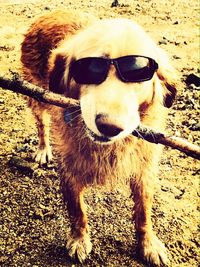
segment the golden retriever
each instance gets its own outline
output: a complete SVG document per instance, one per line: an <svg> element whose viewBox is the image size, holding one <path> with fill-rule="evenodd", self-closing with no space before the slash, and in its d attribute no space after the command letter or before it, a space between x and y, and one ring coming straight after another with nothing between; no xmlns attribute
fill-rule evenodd
<svg viewBox="0 0 200 267"><path fill-rule="evenodd" d="M30 100L30 105L37 121L39 134L39 148L36 154L36 161L43 163L53 158L49 144L50 114L55 151L58 157L61 186L71 222L71 236L68 240L67 245L68 254L72 257L77 257L80 262L84 261L92 248L89 232L86 211L83 199L84 188L95 185L103 185L108 181L125 180L130 182L134 206L133 218L135 222L138 244L138 252L142 259L151 264L158 266L167 263L167 253L165 247L152 230L151 213L153 194L154 180L157 174L160 154L160 146L152 144L131 135L140 123L159 131L164 129L167 110L172 104L176 94L176 78L167 56L151 39L139 25L128 19L98 19L92 16L81 12L71 10L51 12L38 19L28 31L22 44L22 53L21 60L23 64L24 77L29 81L57 93L80 100L80 108L71 108L65 109L53 107Z"/></svg>

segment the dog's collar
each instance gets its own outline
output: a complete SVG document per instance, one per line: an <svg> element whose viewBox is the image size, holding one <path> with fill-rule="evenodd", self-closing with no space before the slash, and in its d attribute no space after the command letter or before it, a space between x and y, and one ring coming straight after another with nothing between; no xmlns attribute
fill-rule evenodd
<svg viewBox="0 0 200 267"><path fill-rule="evenodd" d="M78 107L70 107L66 109L65 108L64 115L64 120L67 124L68 126L72 127L75 119L78 115L78 110L79 112L80 107L76 108Z"/></svg>
<svg viewBox="0 0 200 267"><path fill-rule="evenodd" d="M71 113L67 108L64 112L64 121L70 126L72 126L72 123L73 117Z"/></svg>

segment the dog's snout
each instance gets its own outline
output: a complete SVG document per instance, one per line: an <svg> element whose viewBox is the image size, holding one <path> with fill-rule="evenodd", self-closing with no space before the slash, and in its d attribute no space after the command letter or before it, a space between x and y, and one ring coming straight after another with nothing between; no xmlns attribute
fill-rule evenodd
<svg viewBox="0 0 200 267"><path fill-rule="evenodd" d="M108 137L112 137L117 136L122 130L123 132L123 128L122 128L118 125L111 121L107 115L102 114L98 114L96 117L95 121L97 128L99 131L99 132Z"/></svg>

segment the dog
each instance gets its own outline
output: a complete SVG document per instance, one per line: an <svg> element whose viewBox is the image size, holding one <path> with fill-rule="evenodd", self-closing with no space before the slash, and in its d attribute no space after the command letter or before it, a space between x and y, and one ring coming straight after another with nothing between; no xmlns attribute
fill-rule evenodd
<svg viewBox="0 0 200 267"><path fill-rule="evenodd" d="M140 124L148 126L157 131L163 131L165 127L165 121L167 117L167 110L171 107L177 93L177 79L174 69L171 65L167 56L155 43L141 27L131 20L123 18L109 19L99 19L85 13L72 10L57 10L41 17L32 25L26 34L23 42L21 59L24 78L30 82L52 91L80 101L80 107L70 107L65 109L40 103L31 99L29 103L37 122L39 135L39 147L34 159L42 164L52 159L52 154L49 142L49 132L51 128L55 152L58 158L59 171L61 178L61 187L71 223L71 234L66 246L70 257L77 257L80 262L84 261L92 249L85 206L83 196L85 188L94 185L103 185L110 181L124 180L129 181L134 203L133 216L137 236L138 252L141 258L149 264L159 266L168 262L166 249L164 245L152 230L151 213L153 195L155 180L158 170L158 164L161 152L161 147L130 135Z"/></svg>

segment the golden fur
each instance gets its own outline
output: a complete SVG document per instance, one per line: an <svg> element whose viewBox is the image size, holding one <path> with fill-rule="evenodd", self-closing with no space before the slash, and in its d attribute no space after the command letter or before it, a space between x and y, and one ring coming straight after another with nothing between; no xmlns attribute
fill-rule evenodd
<svg viewBox="0 0 200 267"><path fill-rule="evenodd" d="M138 25L128 19L110 19L100 20L80 12L70 10L68 11L56 11L37 20L31 27L26 35L22 46L22 55L23 71L26 79L45 88L80 100L80 110L74 109L67 111L72 118L69 123L65 121L66 110L56 107L50 107L30 99L30 105L37 120L40 140L39 149L36 155L36 160L43 163L52 158L49 142L49 132L50 112L52 123L52 134L54 142L54 146L58 159L62 190L71 220L72 228L71 237L66 244L70 256L77 256L80 262L84 261L91 249L86 213L83 200L84 187L96 184L104 184L108 181L114 181L119 178L130 182L134 203L134 218L138 241L138 250L141 257L146 261L158 266L167 262L166 252L164 246L152 231L151 210L153 194L154 180L157 174L160 151L160 147L133 136L129 134L141 123L159 131L164 129L167 107L171 106L176 93L176 80L173 69L170 65L167 57ZM77 85L73 79L69 79L69 65L75 59L91 56L107 56L114 58L127 55L141 55L151 57L158 62L159 68L151 80L141 83L124 83L117 78L114 67L110 68L109 74L105 82L99 85ZM99 136L95 123L95 115L100 114L107 114L105 121L108 125L124 129L119 135L113 137L111 141L106 144L94 141L88 132L88 128Z"/></svg>

